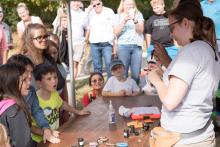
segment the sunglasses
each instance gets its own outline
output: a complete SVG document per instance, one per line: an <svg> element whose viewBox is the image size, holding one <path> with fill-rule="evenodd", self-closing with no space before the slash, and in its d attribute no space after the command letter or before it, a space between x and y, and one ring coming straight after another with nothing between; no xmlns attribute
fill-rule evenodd
<svg viewBox="0 0 220 147"><path fill-rule="evenodd" d="M181 20L182 22L182 19L178 19L180 20L177 20L172 23L168 25L168 27L170 30L170 32L173 32L174 28L174 24L179 23Z"/></svg>
<svg viewBox="0 0 220 147"><path fill-rule="evenodd" d="M94 8L102 4L100 3L95 4L93 6Z"/></svg>
<svg viewBox="0 0 220 147"><path fill-rule="evenodd" d="M95 79L91 81L92 83L103 82L103 79L101 78L97 79Z"/></svg>
<svg viewBox="0 0 220 147"><path fill-rule="evenodd" d="M43 41L44 40L48 40L49 36L50 35L46 35L42 36L38 36L31 39L36 40L39 42Z"/></svg>
<svg viewBox="0 0 220 147"><path fill-rule="evenodd" d="M3 13L3 11L0 11L0 13Z"/></svg>

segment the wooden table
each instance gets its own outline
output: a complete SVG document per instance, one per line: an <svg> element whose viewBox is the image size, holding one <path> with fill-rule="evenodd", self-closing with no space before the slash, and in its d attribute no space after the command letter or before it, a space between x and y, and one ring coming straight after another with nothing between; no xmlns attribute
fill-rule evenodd
<svg viewBox="0 0 220 147"><path fill-rule="evenodd" d="M118 114L118 108L122 105L129 108L133 107L148 106L156 106L161 108L161 103L158 96L137 96L135 97L112 97L98 98L86 107L87 110L91 111L91 115L87 116L79 116L72 118L60 128L60 133L61 143L57 144L45 144L39 146L46 147L70 147L73 145L77 145L77 141L80 137L84 138L86 143L85 147L88 147L89 142L93 142L97 140L100 136L105 136L109 139L108 143L128 142L129 147L148 147L148 133L145 133L144 138L142 134L141 143L140 140L140 136L132 136L127 139L123 138L123 131L126 127L126 123L131 120L123 117ZM108 120L108 112L109 100L111 100L114 108L116 112L116 125L109 127ZM103 147L107 145L100 145L98 146Z"/></svg>

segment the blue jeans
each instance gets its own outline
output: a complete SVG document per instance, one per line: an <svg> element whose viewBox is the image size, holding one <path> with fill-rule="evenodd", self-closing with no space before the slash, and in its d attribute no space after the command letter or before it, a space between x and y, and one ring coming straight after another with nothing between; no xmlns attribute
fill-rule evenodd
<svg viewBox="0 0 220 147"><path fill-rule="evenodd" d="M103 69L102 71L103 66L102 59L104 57L105 66L108 78L111 76L110 67L111 58L112 54L112 45L107 42L103 42L105 43L90 43L92 57L93 59L93 63L94 71L96 71L102 73Z"/></svg>
<svg viewBox="0 0 220 147"><path fill-rule="evenodd" d="M137 83L138 85L139 81L139 76L141 68L142 58L142 48L140 46L134 45L130 44L132 45L118 45L117 54L120 60L124 63L125 67L125 74L128 78L128 74L129 66L131 71L131 76Z"/></svg>

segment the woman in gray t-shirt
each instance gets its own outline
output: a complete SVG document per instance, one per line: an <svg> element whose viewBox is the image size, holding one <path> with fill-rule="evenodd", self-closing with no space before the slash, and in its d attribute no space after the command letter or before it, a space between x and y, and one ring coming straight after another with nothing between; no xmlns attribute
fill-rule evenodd
<svg viewBox="0 0 220 147"><path fill-rule="evenodd" d="M171 34L178 44L182 47L174 60L170 64L164 74L159 68L159 66L153 65L149 65L148 80L154 85L158 92L159 97L163 104L161 119L161 126L169 131L177 132L181 134L181 138L174 147L191 146L189 147L200 146L205 146L214 147L215 145L214 127L211 120L211 115L213 106L212 99L215 95L215 92L218 86L220 75L219 69L220 65L219 58L215 48L216 44L215 41L214 26L212 20L203 16L201 9L192 2L185 2L180 5L169 13L169 26Z"/></svg>

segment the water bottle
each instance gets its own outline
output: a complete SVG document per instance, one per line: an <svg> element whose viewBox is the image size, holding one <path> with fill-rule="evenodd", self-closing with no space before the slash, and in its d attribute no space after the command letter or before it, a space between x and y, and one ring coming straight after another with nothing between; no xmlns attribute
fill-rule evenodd
<svg viewBox="0 0 220 147"><path fill-rule="evenodd" d="M115 111L112 104L112 102L110 99L109 106L109 111L108 118L109 124L115 124L116 122L116 118Z"/></svg>

